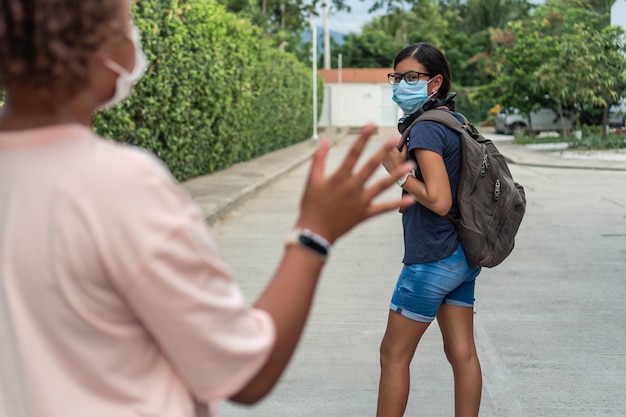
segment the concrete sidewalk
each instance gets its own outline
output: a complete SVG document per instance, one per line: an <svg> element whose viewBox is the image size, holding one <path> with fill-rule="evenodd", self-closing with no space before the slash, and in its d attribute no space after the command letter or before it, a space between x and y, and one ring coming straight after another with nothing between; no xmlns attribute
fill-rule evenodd
<svg viewBox="0 0 626 417"><path fill-rule="evenodd" d="M213 224L268 185L310 158L317 148L317 141L308 140L262 156L253 160L237 164L227 169L208 175L195 178L182 184L202 208L208 223ZM512 144L512 136L494 134L485 129L484 135L494 141L503 155L512 163L526 166L626 171L626 153L623 159L610 159L603 155L597 159L592 152L587 152L588 157L574 158L566 156L563 151L538 150L528 146ZM337 131L333 129L329 132L320 134L335 144L339 141L356 139L357 134L352 131ZM398 136L396 129L392 128L380 128L378 134L389 137Z"/></svg>

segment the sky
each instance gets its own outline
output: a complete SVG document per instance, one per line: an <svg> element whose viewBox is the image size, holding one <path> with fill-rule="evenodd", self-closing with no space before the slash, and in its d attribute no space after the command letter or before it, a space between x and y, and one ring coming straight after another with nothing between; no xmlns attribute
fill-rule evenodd
<svg viewBox="0 0 626 417"><path fill-rule="evenodd" d="M350 33L360 33L362 26L371 21L374 17L384 15L387 11L381 9L372 14L368 14L368 10L374 2L370 0L361 1L359 0L347 0L346 3L352 8L350 13L344 11L338 12L333 12L332 9L329 15L329 26L330 30L345 34ZM320 7L320 16L318 22L318 26L323 26L323 20ZM530 3L538 4L542 4L545 0L530 0Z"/></svg>
<svg viewBox="0 0 626 417"><path fill-rule="evenodd" d="M330 30L345 34L350 33L360 33L362 26L370 21L376 16L385 15L385 10L379 10L373 14L368 14L368 10L373 2L371 1L347 0L346 2L352 9L350 13L344 11L340 12L334 12L331 10L329 17L329 26ZM319 26L323 25L323 20L320 13Z"/></svg>

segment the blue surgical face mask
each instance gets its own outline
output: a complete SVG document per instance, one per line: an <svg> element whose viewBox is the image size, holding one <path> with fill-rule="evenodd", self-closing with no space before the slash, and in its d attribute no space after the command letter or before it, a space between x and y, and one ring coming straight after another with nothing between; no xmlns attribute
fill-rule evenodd
<svg viewBox="0 0 626 417"><path fill-rule="evenodd" d="M404 80L397 84L393 84L393 94L392 99L403 111L406 115L411 114L419 110L429 97L427 87L432 79L428 81L420 80L413 84L409 84Z"/></svg>

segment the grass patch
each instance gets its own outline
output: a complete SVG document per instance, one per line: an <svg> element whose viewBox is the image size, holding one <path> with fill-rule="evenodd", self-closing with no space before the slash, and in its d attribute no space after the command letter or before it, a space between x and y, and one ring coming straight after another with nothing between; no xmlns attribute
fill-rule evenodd
<svg viewBox="0 0 626 417"><path fill-rule="evenodd" d="M568 143L568 149L577 150L605 150L626 149L626 132L612 132L608 133L606 141L602 141L600 132L595 129L583 129L581 139L578 139L574 136L542 136L538 137L522 135L514 138L514 143L523 145L532 144L561 143Z"/></svg>
<svg viewBox="0 0 626 417"><path fill-rule="evenodd" d="M522 145L535 144L557 143L570 142L573 138L556 135L550 136L541 136L537 137L535 136L519 135L514 137L514 143Z"/></svg>
<svg viewBox="0 0 626 417"><path fill-rule="evenodd" d="M601 136L597 135L584 136L579 140L570 138L569 143L569 149L580 150L605 150L626 149L626 133L609 133L607 137L606 141L602 141Z"/></svg>

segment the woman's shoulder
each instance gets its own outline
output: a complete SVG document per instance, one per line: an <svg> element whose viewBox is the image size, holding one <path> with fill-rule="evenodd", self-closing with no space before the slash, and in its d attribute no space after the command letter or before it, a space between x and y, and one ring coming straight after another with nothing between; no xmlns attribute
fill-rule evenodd
<svg viewBox="0 0 626 417"><path fill-rule="evenodd" d="M117 200L132 199L137 190L148 189L158 190L168 188L176 182L166 165L154 154L147 150L101 137L94 134L90 140L83 143L82 148L77 150L75 161L68 169L70 175L64 180L63 188L68 196L85 194L94 195L94 191L99 191L95 194L108 198L115 195Z"/></svg>
<svg viewBox="0 0 626 417"><path fill-rule="evenodd" d="M445 124L438 121L430 120L424 120L420 122L415 124L412 129L411 134L413 134L413 130L420 133L428 132L443 135L454 131ZM462 114L458 112L445 109L437 109L431 111L441 111L450 114L456 118L459 122L464 123L466 119Z"/></svg>
<svg viewBox="0 0 626 417"><path fill-rule="evenodd" d="M123 176L132 175L160 174L169 171L164 163L151 151L132 145L119 142L106 138L98 137L94 144L94 148L89 157L92 163L104 168L111 174L116 173Z"/></svg>
<svg viewBox="0 0 626 417"><path fill-rule="evenodd" d="M433 120L424 120L415 124L411 129L410 134L410 138L417 138L425 136L430 136L434 135L438 137L442 137L445 136L445 125Z"/></svg>

